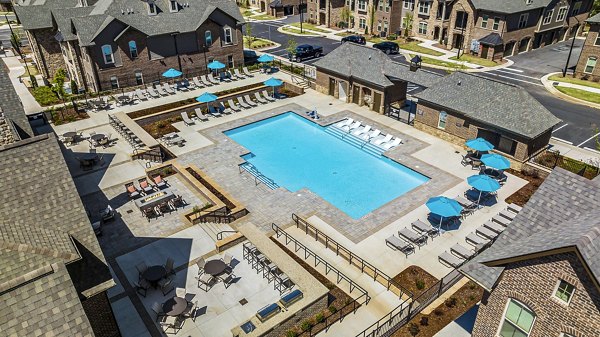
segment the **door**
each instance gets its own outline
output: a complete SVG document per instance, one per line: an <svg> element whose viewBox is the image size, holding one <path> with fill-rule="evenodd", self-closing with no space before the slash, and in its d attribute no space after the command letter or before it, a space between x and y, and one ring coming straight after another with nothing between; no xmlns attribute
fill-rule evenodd
<svg viewBox="0 0 600 337"><path fill-rule="evenodd" d="M505 45L503 55L505 57L511 56L513 52L513 50L515 46L515 42L509 42L509 43Z"/></svg>
<svg viewBox="0 0 600 337"><path fill-rule="evenodd" d="M340 81L339 83L338 81L338 96L339 100L346 102L347 100L347 82Z"/></svg>
<svg viewBox="0 0 600 337"><path fill-rule="evenodd" d="M332 78L330 78L329 81L329 85L328 94L331 96L335 96L335 92L336 80Z"/></svg>
<svg viewBox="0 0 600 337"><path fill-rule="evenodd" d="M374 111L378 113L380 112L382 97L381 93L375 92L373 95L373 111Z"/></svg>
<svg viewBox="0 0 600 337"><path fill-rule="evenodd" d="M352 103L357 104L359 104L360 89L361 88L357 86L353 86L352 99Z"/></svg>
<svg viewBox="0 0 600 337"><path fill-rule="evenodd" d="M434 33L433 38L434 40L438 40L439 39L440 31L440 27L434 27Z"/></svg>
<svg viewBox="0 0 600 337"><path fill-rule="evenodd" d="M489 46L485 45L482 45L482 47L481 58L486 59L487 59L489 50Z"/></svg>

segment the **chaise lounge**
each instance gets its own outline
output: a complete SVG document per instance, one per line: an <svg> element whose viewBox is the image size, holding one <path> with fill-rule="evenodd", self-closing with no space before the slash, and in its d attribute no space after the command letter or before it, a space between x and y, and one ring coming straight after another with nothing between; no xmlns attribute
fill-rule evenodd
<svg viewBox="0 0 600 337"><path fill-rule="evenodd" d="M398 238L394 235L393 235L384 240L386 241L386 245L390 246L392 248L402 252L408 257L409 254L414 253L414 246L410 243L402 240Z"/></svg>

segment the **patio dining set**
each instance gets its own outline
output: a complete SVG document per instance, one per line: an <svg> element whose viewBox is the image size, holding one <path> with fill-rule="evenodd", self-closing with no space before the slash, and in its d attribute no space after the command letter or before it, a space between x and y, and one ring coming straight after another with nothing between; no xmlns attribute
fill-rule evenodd
<svg viewBox="0 0 600 337"><path fill-rule="evenodd" d="M166 180L159 175L153 175L151 183L146 176L137 180L137 187L133 181L125 184L126 193L129 195L130 199L134 200L135 204L142 213L148 220L163 215L168 212L176 211L178 207L183 207L187 204L181 195L177 195L167 188L169 186Z"/></svg>

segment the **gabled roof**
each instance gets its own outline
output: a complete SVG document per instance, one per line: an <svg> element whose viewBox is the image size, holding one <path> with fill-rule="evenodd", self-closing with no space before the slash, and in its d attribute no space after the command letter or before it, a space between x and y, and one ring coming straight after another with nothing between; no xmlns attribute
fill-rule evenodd
<svg viewBox="0 0 600 337"><path fill-rule="evenodd" d="M429 102L464 115L481 122L532 139L554 127L561 120L556 117L521 87L507 83L494 80L468 73L460 72L455 72L437 81L434 85L423 91L414 95L421 102Z"/></svg>
<svg viewBox="0 0 600 337"><path fill-rule="evenodd" d="M504 43L502 37L497 33L491 33L478 40L481 44L492 46L496 46L503 45Z"/></svg>
<svg viewBox="0 0 600 337"><path fill-rule="evenodd" d="M14 127L10 127L8 132L12 133L12 138L16 140L29 137L33 135L33 131L25 114L22 103L15 90L9 76L9 70L3 60L0 63L0 115L12 123ZM0 137L6 136L1 134L0 133Z"/></svg>
<svg viewBox="0 0 600 337"><path fill-rule="evenodd" d="M475 8L481 10L485 10L500 13L505 13L509 14L532 10L535 9L539 9L547 7L553 0L532 0L531 4L527 4L526 0L504 0L500 1L496 0L470 0Z"/></svg>
<svg viewBox="0 0 600 337"><path fill-rule="evenodd" d="M541 253L549 253L554 250L564 248L576 249L589 269L596 282L600 284L600 179L590 180L557 167L548 177L503 233L498 238L494 244L468 264L461 268L462 272L488 289L492 289L503 271L502 260L517 258L527 259L529 255Z"/></svg>
<svg viewBox="0 0 600 337"><path fill-rule="evenodd" d="M600 13L597 14L587 19L586 22L592 24L600 24Z"/></svg>
<svg viewBox="0 0 600 337"><path fill-rule="evenodd" d="M440 79L440 75L421 69L414 72L410 71L408 66L392 61L387 55L380 50L352 43L344 43L313 64L319 69L326 70L374 84L381 87L386 87L394 85L390 79L398 79L414 83L419 85L428 87Z"/></svg>

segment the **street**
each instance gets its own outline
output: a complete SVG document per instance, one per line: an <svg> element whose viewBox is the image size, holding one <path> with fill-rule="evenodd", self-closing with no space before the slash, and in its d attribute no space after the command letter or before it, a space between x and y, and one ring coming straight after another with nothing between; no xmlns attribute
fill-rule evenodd
<svg viewBox="0 0 600 337"><path fill-rule="evenodd" d="M514 64L506 68L476 73L481 76L521 86L550 111L564 122L555 127L553 137L580 147L595 148L596 139L598 135L597 126L600 127L600 110L583 105L569 102L556 97L549 93L544 87L540 80L545 74L553 72L560 72L565 66L572 40L568 40L547 47L510 57ZM271 40L282 45L265 51L276 56L286 57L288 42L292 37L299 44L311 44L323 47L324 54L329 53L340 45L341 42L322 37L315 37L293 36L278 32L278 28L288 23L299 22L299 16L292 16L282 20L265 22L252 22L252 30L254 36ZM581 50L583 39L576 39L569 64L570 68L576 66ZM389 55L393 60L404 64L408 63L402 55ZM429 68L427 69L443 75L448 73L444 70ZM413 86L409 86L409 93L416 93L420 88ZM314 63L318 59L311 59L301 62L309 65Z"/></svg>

